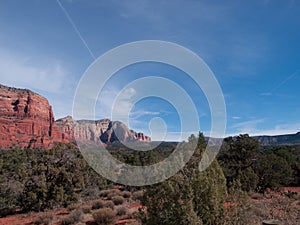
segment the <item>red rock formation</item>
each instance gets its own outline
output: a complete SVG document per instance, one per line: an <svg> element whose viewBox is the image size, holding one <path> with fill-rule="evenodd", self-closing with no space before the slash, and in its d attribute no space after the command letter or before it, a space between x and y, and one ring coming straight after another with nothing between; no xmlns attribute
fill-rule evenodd
<svg viewBox="0 0 300 225"><path fill-rule="evenodd" d="M109 119L95 120L97 121L87 120L73 120L71 116L66 117L55 121L55 124L63 134L63 140L67 139L73 141L77 140L84 141L86 140L89 141L107 143L111 143L118 140L122 141L122 142L139 140L140 141L146 141L148 142L152 140L147 136L142 133L137 133L132 130L129 130L127 126L123 123L118 121L110 121Z"/></svg>
<svg viewBox="0 0 300 225"><path fill-rule="evenodd" d="M83 120L75 121L69 116L58 120L54 122L54 116L51 107L46 98L26 89L22 89L12 88L0 85L0 149L6 149L14 146L24 148L49 148L53 147L55 142L75 142L76 140L109 143L119 140L124 142L137 140L144 141L150 141L151 139L142 133L137 133L131 130L124 124L118 121L114 122L107 119L94 121L88 120Z"/></svg>
<svg viewBox="0 0 300 225"><path fill-rule="evenodd" d="M4 149L15 146L23 148L31 148L44 147L48 148L53 146L54 142L60 142L62 135L57 128L55 130L54 118L52 109L47 100L41 96L31 91L24 89L12 88L0 85L0 136L1 134L0 143L0 148Z"/></svg>

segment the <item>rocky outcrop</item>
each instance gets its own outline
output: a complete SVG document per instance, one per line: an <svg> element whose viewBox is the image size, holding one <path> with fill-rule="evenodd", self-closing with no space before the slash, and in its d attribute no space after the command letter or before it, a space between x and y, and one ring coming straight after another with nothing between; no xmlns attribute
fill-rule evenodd
<svg viewBox="0 0 300 225"><path fill-rule="evenodd" d="M61 135L58 129L55 129L54 118L51 106L45 98L27 89L22 89L12 88L1 85L0 86L0 148L5 149L9 147L17 146L23 148L52 147L54 143L60 141Z"/></svg>
<svg viewBox="0 0 300 225"><path fill-rule="evenodd" d="M124 123L117 121L110 121L109 119L95 120L97 121L89 120L73 120L71 116L66 117L55 121L55 124L63 134L63 140L82 141L86 141L101 142L106 144L111 143L117 141L127 142L132 141L151 141L150 137L147 136L142 133L138 133L134 131L129 129Z"/></svg>
<svg viewBox="0 0 300 225"><path fill-rule="evenodd" d="M273 136L254 136L253 138L259 141L261 145L265 146L280 145L300 145L300 132L299 132L295 134L277 135Z"/></svg>
<svg viewBox="0 0 300 225"><path fill-rule="evenodd" d="M116 121L116 122L106 119L94 121L88 120L81 120L75 121L70 116L54 121L54 117L52 108L47 99L29 90L7 87L0 84L0 149L7 149L15 146L22 148L50 148L54 146L55 142L62 142L66 143L78 141L89 141L106 143L110 143L119 140L124 142L129 141L150 141L150 138L141 133L137 133L129 129L124 123Z"/></svg>

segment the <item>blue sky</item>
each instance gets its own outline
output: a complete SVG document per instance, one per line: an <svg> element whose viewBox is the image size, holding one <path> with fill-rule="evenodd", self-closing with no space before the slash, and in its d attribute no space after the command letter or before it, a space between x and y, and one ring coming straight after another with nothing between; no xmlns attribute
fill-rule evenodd
<svg viewBox="0 0 300 225"><path fill-rule="evenodd" d="M300 106L299 102L300 90L299 86L300 82L300 3L295 0L219 1L185 1L181 0L167 1L126 0L122 1L87 1L73 0L49 1L36 0L28 1L2 0L0 4L0 69L1 83L10 86L29 88L46 97L52 105L56 118L72 115L72 104L78 82L90 64L97 58L109 50L125 43L143 40L160 40L174 42L191 50L201 57L214 73L222 89L226 103L227 117L226 135L243 133L255 134L273 134L292 133L300 131ZM110 79L97 102L96 118L110 117L111 104L122 88L132 81L144 76L159 76L170 79L183 87L191 97L197 107L201 129L208 135L210 128L210 110L205 96L183 72L173 67L157 63L142 63L125 68L117 73ZM169 133L168 140L177 140L180 129L180 117L173 106L165 100L153 97L140 100L131 111L129 123L131 128L150 134L149 123L154 118L160 117L165 122L155 119L161 125L166 125ZM137 90L128 89L126 93L130 96L135 94ZM122 104L126 104L126 94Z"/></svg>

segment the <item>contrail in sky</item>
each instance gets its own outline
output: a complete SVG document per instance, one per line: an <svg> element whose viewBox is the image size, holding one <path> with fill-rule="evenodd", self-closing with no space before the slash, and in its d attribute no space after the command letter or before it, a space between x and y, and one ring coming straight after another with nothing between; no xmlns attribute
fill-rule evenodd
<svg viewBox="0 0 300 225"><path fill-rule="evenodd" d="M68 20L71 24L73 28L79 37L82 42L89 52L93 59L95 59L96 58L91 50L83 37L78 29L70 16L59 0L57 0L57 2L60 7L64 13Z"/></svg>

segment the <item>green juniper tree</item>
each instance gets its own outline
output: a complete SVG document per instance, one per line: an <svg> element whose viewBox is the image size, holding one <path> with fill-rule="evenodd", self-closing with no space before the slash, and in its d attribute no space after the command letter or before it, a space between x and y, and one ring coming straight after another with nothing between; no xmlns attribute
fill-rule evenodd
<svg viewBox="0 0 300 225"><path fill-rule="evenodd" d="M198 141L193 134L187 143L183 143L183 147L188 148L197 142L195 152L187 164L175 175L169 179L161 183L147 187L142 203L147 206L147 224L222 224L224 213L223 205L224 205L226 190L226 184L224 175L221 168L216 160L204 171L200 172L198 166L206 147L206 142L202 133L199 133Z"/></svg>
<svg viewBox="0 0 300 225"><path fill-rule="evenodd" d="M258 177L253 170L253 166L257 159L259 152L260 147L258 141L252 138L247 134L246 134L235 137L229 137L225 139L220 154L218 158L222 167L225 176L227 181L227 185L229 188L231 184L238 180L241 184L242 190L246 191L255 190L257 186L258 181Z"/></svg>

